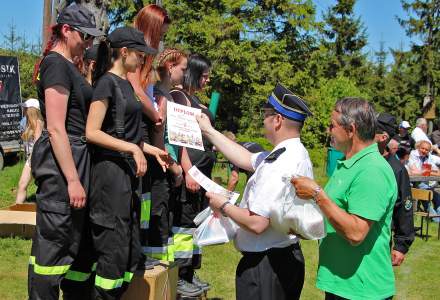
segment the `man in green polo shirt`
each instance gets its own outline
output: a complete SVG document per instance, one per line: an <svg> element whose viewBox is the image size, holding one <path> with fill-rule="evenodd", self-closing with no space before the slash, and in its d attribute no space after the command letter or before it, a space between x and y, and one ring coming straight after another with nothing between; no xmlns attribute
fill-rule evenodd
<svg viewBox="0 0 440 300"><path fill-rule="evenodd" d="M381 155L374 140L376 128L376 114L372 105L363 99L353 98L344 98L337 102L331 116L330 133L333 147L344 153L345 159L339 161L335 170L323 191L311 178L299 177L292 179L297 195L304 199L314 199L326 217L327 236L320 241L319 250L319 266L317 280L317 287L326 292L326 300L347 299L387 299L395 295L395 285L389 245L391 228L390 227L394 205L397 195L397 185L391 167Z"/></svg>

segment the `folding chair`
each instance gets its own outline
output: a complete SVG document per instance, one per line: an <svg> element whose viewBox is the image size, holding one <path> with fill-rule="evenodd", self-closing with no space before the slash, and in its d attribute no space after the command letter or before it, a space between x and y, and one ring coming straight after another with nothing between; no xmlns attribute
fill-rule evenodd
<svg viewBox="0 0 440 300"><path fill-rule="evenodd" d="M422 211L415 211L414 214L421 217L421 221L419 230L417 227L416 231L420 230L420 236L425 238L425 241L427 241L429 237L429 227L430 221L434 218L440 218L439 214L430 214L430 208L433 203L432 201L433 197L433 191L429 190L419 189L415 188L411 188L411 195L413 200L417 202L419 201L422 203L427 203L427 205L420 205ZM424 219L426 219L426 233L424 236L423 231L424 223ZM440 223L438 226L438 239L440 239ZM414 205L415 210L419 205Z"/></svg>

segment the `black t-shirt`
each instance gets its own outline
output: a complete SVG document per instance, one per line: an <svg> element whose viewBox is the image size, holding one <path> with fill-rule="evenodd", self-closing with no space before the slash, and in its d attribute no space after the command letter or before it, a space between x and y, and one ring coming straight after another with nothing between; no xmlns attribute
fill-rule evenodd
<svg viewBox="0 0 440 300"><path fill-rule="evenodd" d="M46 114L45 97L44 93L45 89L56 86L61 86L68 90L69 94L65 125L68 134L80 136L85 134L85 126L91 98L93 94L93 90L90 85L77 69L74 64L56 52L50 52L42 61L39 70L37 90L41 111L44 119L46 122Z"/></svg>
<svg viewBox="0 0 440 300"><path fill-rule="evenodd" d="M408 134L404 136L403 137L398 134L391 138L395 140L399 143L399 147L404 147L410 149L414 149L415 147L415 142L413 138L409 135Z"/></svg>
<svg viewBox="0 0 440 300"><path fill-rule="evenodd" d="M115 101L122 101L115 98L115 86L111 77L115 78L119 86L126 101L124 128L125 128L125 136L124 140L132 143L139 144L141 141L143 136L142 117L142 105L135 94L133 89L129 81L121 78L114 74L108 72L101 77L97 82L94 91L92 101L97 101L107 99L108 101L108 107L102 126L102 131L103 131L112 136L117 138L115 127L116 113L116 105Z"/></svg>

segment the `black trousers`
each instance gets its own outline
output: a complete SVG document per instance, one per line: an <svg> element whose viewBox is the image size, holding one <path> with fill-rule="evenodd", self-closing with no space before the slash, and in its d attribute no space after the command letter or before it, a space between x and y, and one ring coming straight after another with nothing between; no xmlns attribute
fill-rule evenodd
<svg viewBox="0 0 440 300"><path fill-rule="evenodd" d="M90 299L90 292L93 280L92 271L93 257L91 249L91 241L88 218L88 208L78 209L71 209L66 181L56 161L52 150L47 132L44 131L34 147L31 164L37 187L36 200L37 204L36 223L36 230L33 239L28 275L28 289L29 299L59 299L59 288L63 290L63 299ZM90 168L90 159L87 147L79 138L69 137L73 158L81 182L87 194L89 184Z"/></svg>
<svg viewBox="0 0 440 300"><path fill-rule="evenodd" d="M120 299L128 286L137 267L140 258L139 227L140 191L138 191L140 179L135 177L132 170L124 159L109 157L95 157L92 172L90 203L90 217L92 225L92 238L97 260L93 299Z"/></svg>
<svg viewBox="0 0 440 300"><path fill-rule="evenodd" d="M299 244L295 244L285 248L272 248L264 252L244 252L236 271L236 300L268 300L299 299L303 288L305 268L303 255Z"/></svg>
<svg viewBox="0 0 440 300"><path fill-rule="evenodd" d="M163 172L162 168L158 163L155 158L150 158L148 161L148 170L144 180L145 186L143 186L143 194L149 194L151 201L151 208L148 229L141 229L141 241L143 252L146 255L157 259L168 260L168 246L171 235L172 217L171 211L172 205L172 186L169 174L167 172Z"/></svg>
<svg viewBox="0 0 440 300"><path fill-rule="evenodd" d="M194 224L193 220L197 215L201 211L205 197L205 192L201 190L199 192L193 193L188 191L183 183L181 187L176 190L176 195L174 203L173 218L174 250L176 249L174 256L175 257L175 261L179 266L179 277L187 281L192 282L195 269L200 269L202 257L200 248L197 248L194 244L192 249L187 249L184 245L183 249L178 242L184 240L184 244L193 243L193 239L192 234L195 230L197 226ZM188 238L184 238L186 234Z"/></svg>

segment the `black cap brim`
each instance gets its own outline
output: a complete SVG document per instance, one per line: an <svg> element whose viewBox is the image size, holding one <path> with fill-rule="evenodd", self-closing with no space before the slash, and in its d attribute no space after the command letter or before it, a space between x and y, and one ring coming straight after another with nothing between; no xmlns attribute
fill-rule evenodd
<svg viewBox="0 0 440 300"><path fill-rule="evenodd" d="M134 49L145 53L151 55L155 55L159 52L155 49L147 46L137 45L133 45L133 46L129 48Z"/></svg>
<svg viewBox="0 0 440 300"><path fill-rule="evenodd" d="M91 35L92 36L96 37L100 36L104 36L105 34L105 33L95 28L87 27L76 26L77 28L83 32Z"/></svg>

